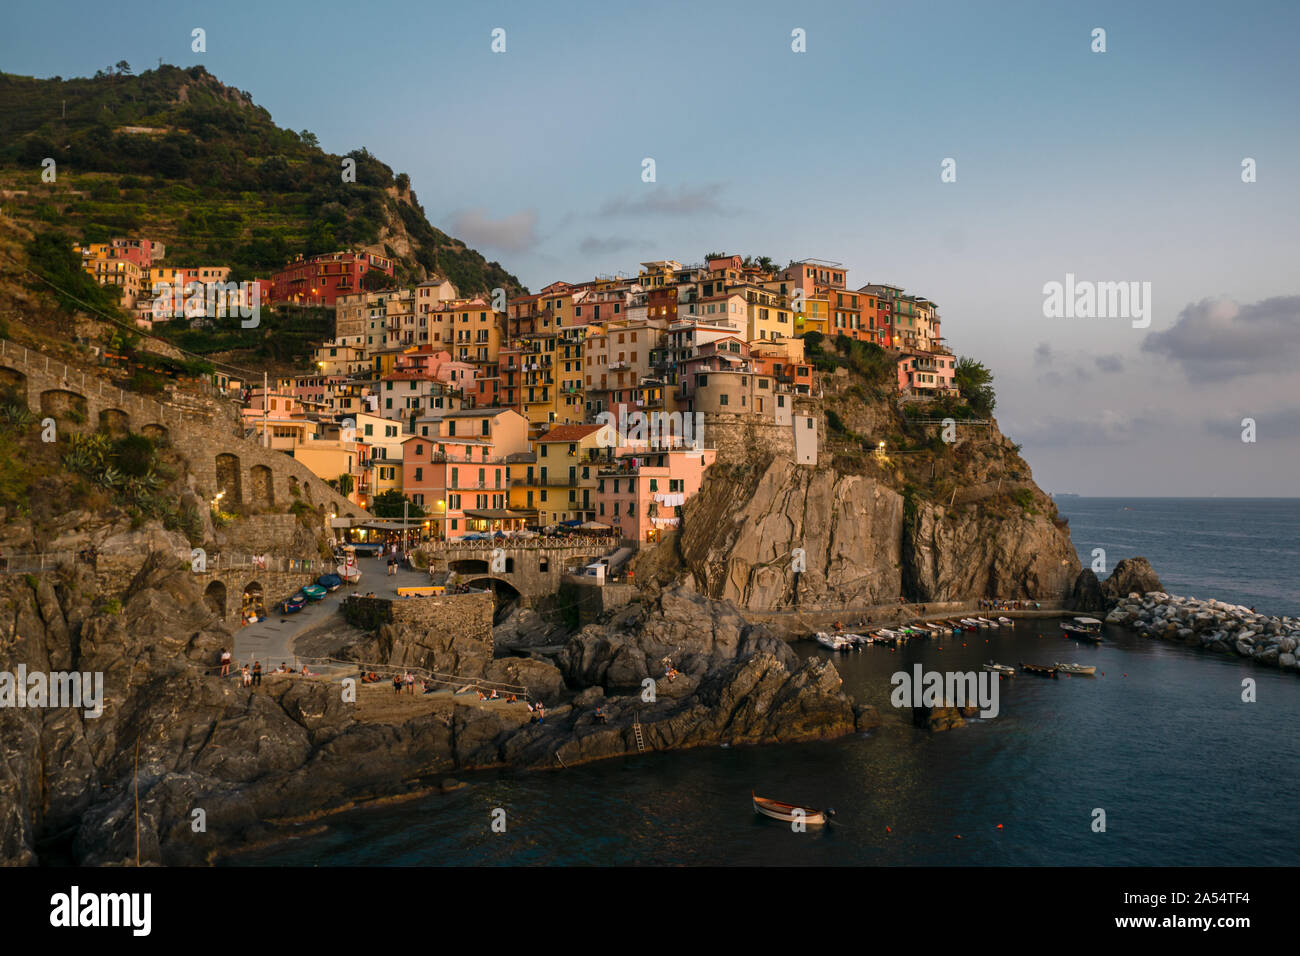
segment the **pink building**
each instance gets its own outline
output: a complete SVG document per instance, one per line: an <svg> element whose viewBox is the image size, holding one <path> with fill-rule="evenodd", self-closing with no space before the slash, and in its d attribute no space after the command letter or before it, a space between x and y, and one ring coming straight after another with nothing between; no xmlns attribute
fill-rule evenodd
<svg viewBox="0 0 1300 956"><path fill-rule="evenodd" d="M614 527L624 538L638 542L658 542L663 530L680 527L681 506L700 489L705 469L715 461L716 451L712 449L697 450L664 450L620 455L614 462L600 469L596 497L596 521Z"/></svg>
<svg viewBox="0 0 1300 956"><path fill-rule="evenodd" d="M508 490L505 458L495 456L492 441L474 438L443 436L432 437L414 436L402 442L403 492L424 509L429 519L429 535L438 539L455 539L468 533L515 529L523 526L524 516L514 516L508 510Z"/></svg>

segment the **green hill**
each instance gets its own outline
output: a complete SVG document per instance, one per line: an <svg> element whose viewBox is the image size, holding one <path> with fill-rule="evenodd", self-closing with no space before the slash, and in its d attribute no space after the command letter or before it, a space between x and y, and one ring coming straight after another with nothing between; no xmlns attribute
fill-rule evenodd
<svg viewBox="0 0 1300 956"><path fill-rule="evenodd" d="M138 235L167 243L166 265L231 264L238 279L267 275L297 254L309 255L360 246L396 259L399 283L438 275L451 280L464 295L504 287L511 295L526 291L513 274L429 224L408 180L362 148L345 155L356 161L356 182L342 182L342 157L321 151L312 133L280 129L248 93L225 86L203 68L162 67L143 73L46 80L0 73L0 197L5 215L41 229L46 222L73 236L97 242L117 235ZM42 162L49 157L56 161L57 181L42 182Z"/></svg>

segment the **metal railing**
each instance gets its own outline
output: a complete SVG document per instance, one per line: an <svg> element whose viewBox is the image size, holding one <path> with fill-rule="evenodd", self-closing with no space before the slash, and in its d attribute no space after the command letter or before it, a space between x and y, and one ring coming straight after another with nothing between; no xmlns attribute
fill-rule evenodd
<svg viewBox="0 0 1300 956"><path fill-rule="evenodd" d="M527 686L493 681L483 678L441 673L420 667L351 661L327 657L303 657L294 659L299 671L304 663L310 668L312 664L331 667L343 667L363 673L371 673L391 679L394 675L403 675L407 672L430 683L453 688L457 691L468 688L490 692L496 690L500 699L512 695L527 701L529 697Z"/></svg>

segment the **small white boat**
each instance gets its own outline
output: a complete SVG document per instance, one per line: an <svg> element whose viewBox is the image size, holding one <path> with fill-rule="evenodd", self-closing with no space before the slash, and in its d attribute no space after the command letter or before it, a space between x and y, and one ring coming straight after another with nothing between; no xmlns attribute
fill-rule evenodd
<svg viewBox="0 0 1300 956"><path fill-rule="evenodd" d="M982 622L979 618L968 618L962 620L962 623L974 629L987 629L987 623Z"/></svg>
<svg viewBox="0 0 1300 956"><path fill-rule="evenodd" d="M1058 662L1053 665L1059 673L1063 673L1081 676L1095 676L1096 667L1083 665L1076 663L1064 663Z"/></svg>
<svg viewBox="0 0 1300 956"><path fill-rule="evenodd" d="M1000 625L1007 626L1013 626L1013 622L1011 619L1004 617L999 617L997 620Z"/></svg>
<svg viewBox="0 0 1300 956"><path fill-rule="evenodd" d="M852 646L841 635L824 632L819 632L814 635L814 640L820 645L831 650L842 650L847 646Z"/></svg>
<svg viewBox="0 0 1300 956"><path fill-rule="evenodd" d="M999 674L1004 677L1014 677L1016 673L1015 668L1008 665L1003 665L991 661L983 665L983 670Z"/></svg>
<svg viewBox="0 0 1300 956"><path fill-rule="evenodd" d="M361 572L358 566L354 564L339 564L336 569L337 575L346 583L353 584L360 580Z"/></svg>
<svg viewBox="0 0 1300 956"><path fill-rule="evenodd" d="M825 825L827 816L835 816L832 809L823 810L785 803L767 798L760 798L750 792L755 812L764 816L789 823L798 820L807 825Z"/></svg>
<svg viewBox="0 0 1300 956"><path fill-rule="evenodd" d="M998 629L999 625L997 622L986 618L981 617L977 619L981 625L994 629Z"/></svg>

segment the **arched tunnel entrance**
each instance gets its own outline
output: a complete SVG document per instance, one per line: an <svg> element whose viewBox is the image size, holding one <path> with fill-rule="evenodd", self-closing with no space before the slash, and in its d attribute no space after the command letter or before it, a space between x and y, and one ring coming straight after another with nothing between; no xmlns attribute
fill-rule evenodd
<svg viewBox="0 0 1300 956"><path fill-rule="evenodd" d="M493 619L494 625L498 624L511 614L514 610L523 605L521 592L508 582L496 578L486 577L478 577L465 581L470 587L492 590L495 605Z"/></svg>

